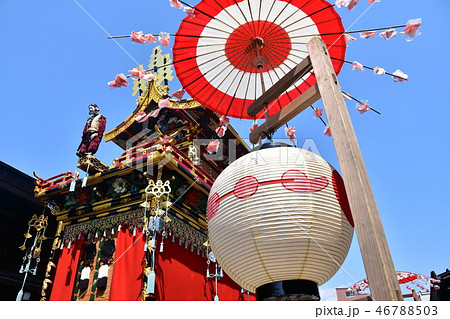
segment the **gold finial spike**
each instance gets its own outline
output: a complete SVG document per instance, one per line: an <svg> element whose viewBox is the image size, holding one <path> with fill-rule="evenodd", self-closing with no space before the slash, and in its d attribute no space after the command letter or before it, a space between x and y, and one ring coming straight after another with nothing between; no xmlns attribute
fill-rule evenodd
<svg viewBox="0 0 450 319"><path fill-rule="evenodd" d="M159 69L158 73L162 75L163 79L170 81L171 81L174 79L172 66L173 61L170 59L170 55L169 54L165 54L162 58L163 65L164 66Z"/></svg>
<svg viewBox="0 0 450 319"><path fill-rule="evenodd" d="M155 78L155 82L156 86L161 84L163 79L159 76L159 72L159 67L163 66L163 57L161 53L162 51L160 46L156 46L153 50L149 60L148 69L154 72L158 73L157 77Z"/></svg>
<svg viewBox="0 0 450 319"><path fill-rule="evenodd" d="M159 86L165 81L163 80L171 81L174 79L172 65L173 61L170 58L170 54L163 54L160 45L154 48L149 61L148 69L156 73L155 84Z"/></svg>
<svg viewBox="0 0 450 319"><path fill-rule="evenodd" d="M148 82L141 78L138 78L133 81L134 86L133 87L133 91L132 96L134 96L138 95L138 98L140 95L140 93L138 94L139 91L144 92L148 87ZM136 67L139 69L143 69L143 65L142 64Z"/></svg>

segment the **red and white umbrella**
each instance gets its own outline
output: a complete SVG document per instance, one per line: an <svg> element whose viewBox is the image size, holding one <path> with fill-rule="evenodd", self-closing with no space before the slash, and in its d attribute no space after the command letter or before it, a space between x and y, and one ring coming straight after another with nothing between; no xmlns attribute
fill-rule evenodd
<svg viewBox="0 0 450 319"><path fill-rule="evenodd" d="M188 94L208 108L220 114L237 118L251 118L246 114L247 107L308 55L306 43L314 36L320 36L327 46L336 74L340 71L345 55L346 46L341 19L331 4L323 0L204 0L194 7L195 14L184 18L176 34L173 50L173 61L179 81ZM308 73L268 106L269 116L273 115L316 82L313 74ZM265 116L262 111L256 118Z"/></svg>

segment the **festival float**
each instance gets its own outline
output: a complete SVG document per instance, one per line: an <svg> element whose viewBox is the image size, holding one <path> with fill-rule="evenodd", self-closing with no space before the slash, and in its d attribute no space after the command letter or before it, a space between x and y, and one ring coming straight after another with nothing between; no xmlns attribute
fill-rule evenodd
<svg viewBox="0 0 450 319"><path fill-rule="evenodd" d="M37 176L36 197L47 203L59 223L59 227L52 248L53 256L50 261L42 294L43 300L213 300L218 292L221 300L245 300L252 298L222 272L215 288L215 281L205 275L210 267L213 274L215 262L211 262L206 227L206 207L208 194L214 180L230 160L224 156L220 160L208 158L208 142L201 146L200 141L208 141L217 128L223 126L226 130L220 140L225 155L230 145L239 157L249 152L248 147L230 125L223 124L219 115L205 108L193 99L180 100L169 93L168 83L172 78L156 72L152 74L152 81L134 79L135 93L138 97L136 110L118 126L111 130L103 133L104 125L92 125L99 114L89 105L91 112L84 130L82 144L78 150L78 169L86 175L81 178L77 172L68 172L45 180ZM108 166L94 156L101 135L108 142L113 142L123 149L123 153ZM167 59L158 45L153 51L150 61ZM97 127L94 139L94 143L90 143L86 133L93 126ZM105 122L106 118L102 115L100 119Z"/></svg>
<svg viewBox="0 0 450 319"><path fill-rule="evenodd" d="M108 82L109 87L125 87L133 80L133 96L137 96L137 106L133 113L114 129L105 132L106 118L95 104L89 105L89 115L77 153L77 170L46 179L36 176L36 197L46 203L59 223L42 290L42 300L320 300L318 288L335 274L346 258L355 228L358 238L371 290L377 300L403 300L368 178L345 103L344 98L355 100L361 113L374 109L341 90L336 77L344 63L351 63L356 71L369 68L379 75L388 74L397 82L407 81L407 75L399 70L392 73L345 60L346 45L355 39L344 28L335 7L353 8L359 1L336 1L335 6L323 0L252 0L230 1L203 0L195 6L176 0L168 0L172 7L183 10L187 13L174 37L173 59L160 48L170 45L171 34L163 32L158 35L133 32L129 35L109 38L128 38L143 45L161 42L153 50L147 70L141 65L129 71L129 76L119 72L113 81ZM333 139L342 175L319 155L292 146L271 143L275 131L284 126L288 138L295 140L295 129L287 122L309 107L325 125L324 133ZM406 38L417 36L420 22L415 20L399 26L357 31L361 37L370 38L380 29L384 38L393 38L401 26ZM116 144L123 152L109 166L96 158L95 153L102 139ZM249 138L254 147L250 148L232 127L228 117L253 120ZM171 93L172 65L183 88ZM319 98L323 100L324 110L311 107ZM366 222L370 231L361 231ZM81 179L78 169L86 173ZM186 92L191 98L182 99ZM322 117L326 113L329 123Z"/></svg>

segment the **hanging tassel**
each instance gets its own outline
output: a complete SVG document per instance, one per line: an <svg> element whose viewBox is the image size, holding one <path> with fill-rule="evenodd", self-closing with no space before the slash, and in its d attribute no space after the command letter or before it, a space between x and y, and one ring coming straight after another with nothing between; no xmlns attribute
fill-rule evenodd
<svg viewBox="0 0 450 319"><path fill-rule="evenodd" d="M147 246L147 242L146 240L144 247L144 252L147 252L148 244Z"/></svg>
<svg viewBox="0 0 450 319"><path fill-rule="evenodd" d="M90 162L89 160L88 165L86 171L86 175L83 179L81 187L82 188L86 187L89 174Z"/></svg>
<svg viewBox="0 0 450 319"><path fill-rule="evenodd" d="M215 301L219 301L219 299L218 295L215 295L214 300Z"/></svg>
<svg viewBox="0 0 450 319"><path fill-rule="evenodd" d="M118 233L121 229L121 224L119 224L118 229Z"/></svg>
<svg viewBox="0 0 450 319"><path fill-rule="evenodd" d="M69 192L73 192L75 191L76 183L76 179L74 179L76 178L72 179L69 190Z"/></svg>
<svg viewBox="0 0 450 319"><path fill-rule="evenodd" d="M71 242L70 240L67 248L70 250L71 246Z"/></svg>
<svg viewBox="0 0 450 319"><path fill-rule="evenodd" d="M106 237L107 233L106 235L106 230L104 230L103 237Z"/></svg>
<svg viewBox="0 0 450 319"><path fill-rule="evenodd" d="M133 232L133 237L137 236L136 235L136 227L134 227Z"/></svg>
<svg viewBox="0 0 450 319"><path fill-rule="evenodd" d="M150 271L147 277L147 287L146 294L154 294L155 288L155 273L152 269L152 271Z"/></svg>
<svg viewBox="0 0 450 319"><path fill-rule="evenodd" d="M163 240L162 242L161 240L159 252L162 253L164 248Z"/></svg>
<svg viewBox="0 0 450 319"><path fill-rule="evenodd" d="M87 176L83 178L81 188L85 188L87 184L87 181L88 177Z"/></svg>
<svg viewBox="0 0 450 319"><path fill-rule="evenodd" d="M111 228L111 236L115 235L114 234L114 228L115 227Z"/></svg>

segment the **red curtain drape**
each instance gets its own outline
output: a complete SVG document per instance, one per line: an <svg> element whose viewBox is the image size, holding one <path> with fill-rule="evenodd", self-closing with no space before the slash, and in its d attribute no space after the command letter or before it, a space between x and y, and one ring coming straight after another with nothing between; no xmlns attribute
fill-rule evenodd
<svg viewBox="0 0 450 319"><path fill-rule="evenodd" d="M141 294L143 279L143 273L145 265L145 251L144 253L145 240L142 231L137 231L135 236L133 236L132 231L126 227L122 227L117 238L114 267L111 282L109 300L116 301L134 301L141 300Z"/></svg>
<svg viewBox="0 0 450 319"><path fill-rule="evenodd" d="M164 240L164 249L161 254L159 251L161 236L157 235L158 240L156 254L156 263L155 267L156 281L155 295L157 300L178 301L203 301L214 300L215 292L214 283L214 279L207 279L206 276L207 259L197 254L195 249L192 253L190 247L186 249L183 242L180 246L178 240L172 241L171 236ZM218 282L218 296L221 301L232 301L247 300L247 293L241 293L241 288L225 274ZM210 263L210 272L215 273L214 263ZM250 300L255 300L254 294L250 294Z"/></svg>
<svg viewBox="0 0 450 319"><path fill-rule="evenodd" d="M75 279L77 274L77 269L83 245L83 241L84 240L80 239L71 244L71 248L69 250L66 245L63 249L58 261L54 280L50 300L53 301L70 301L72 297Z"/></svg>

